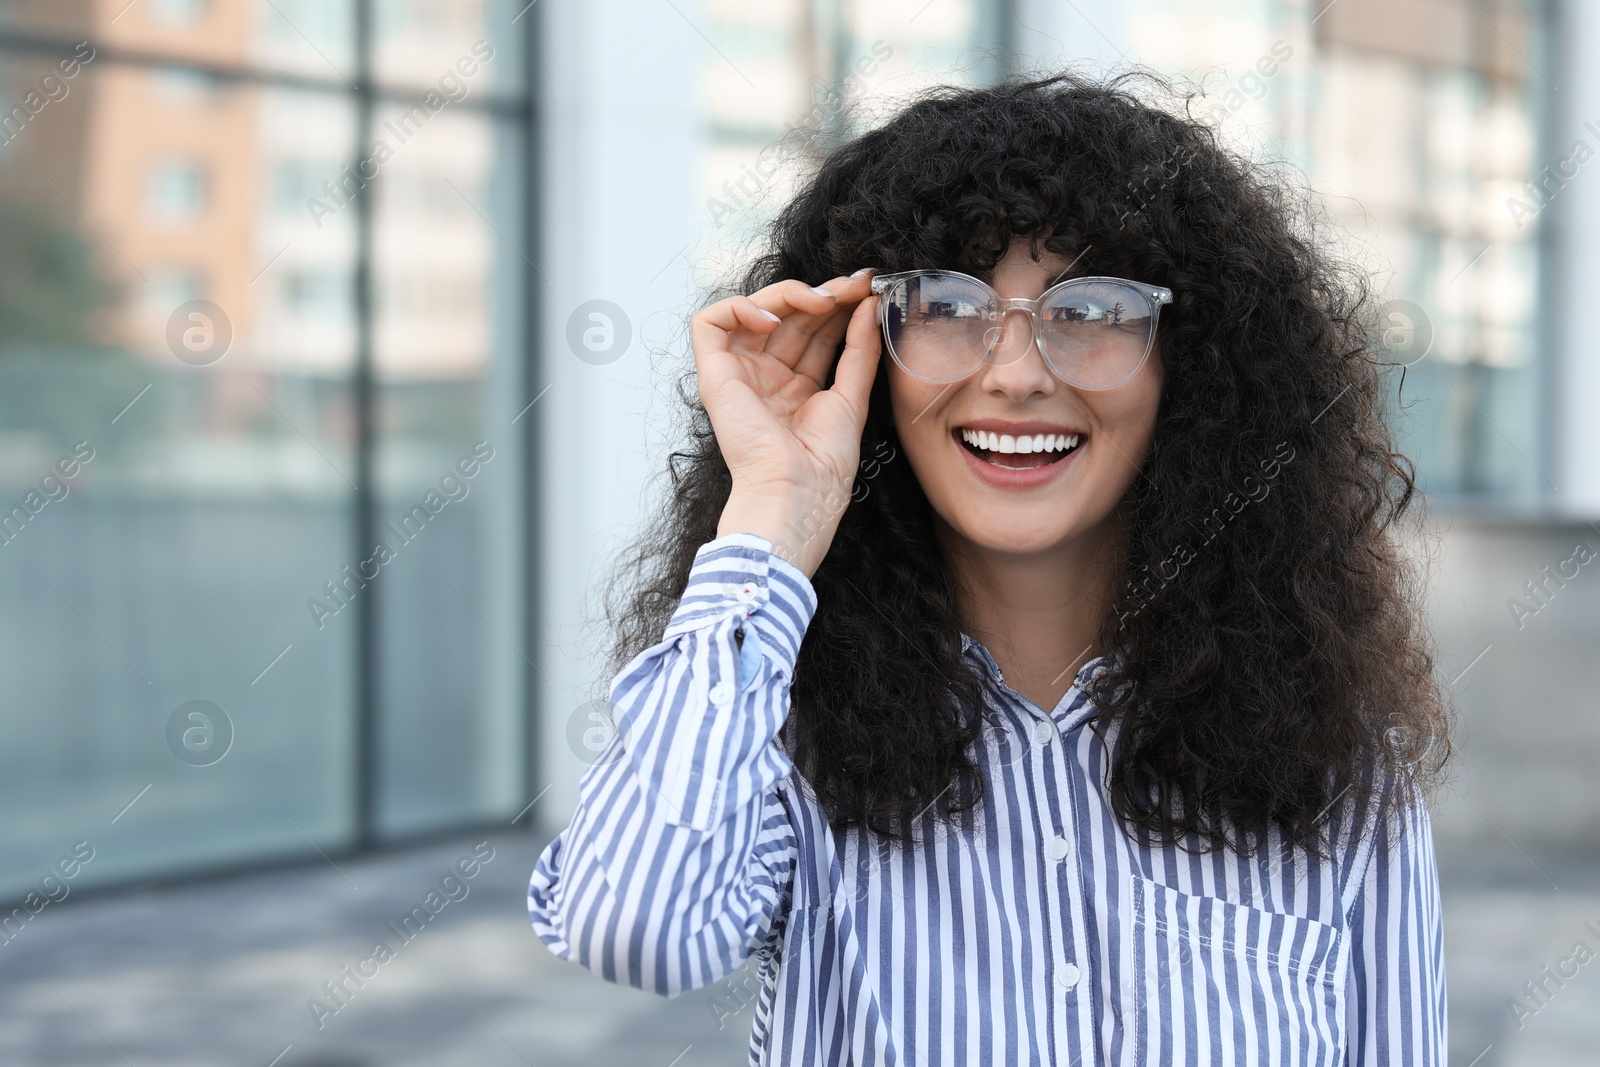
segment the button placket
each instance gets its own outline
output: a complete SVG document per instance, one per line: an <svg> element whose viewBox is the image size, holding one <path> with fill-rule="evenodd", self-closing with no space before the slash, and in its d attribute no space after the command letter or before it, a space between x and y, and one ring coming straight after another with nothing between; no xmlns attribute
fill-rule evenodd
<svg viewBox="0 0 1600 1067"><path fill-rule="evenodd" d="M729 587L729 593L738 606L735 613L738 617L736 628L739 638L737 646L734 686L723 683L712 688L709 695L714 705L725 706L732 701L735 691L743 692L751 686L758 671L761 655L761 642L755 628L747 624L751 615L765 604L766 587L760 582L752 579Z"/></svg>
<svg viewBox="0 0 1600 1067"><path fill-rule="evenodd" d="M1060 984L1060 977L1069 963L1067 953L1076 936L1067 932L1073 929L1071 883L1061 868L1061 845L1065 840L1059 828L1059 815L1041 810L1039 818L1040 853L1045 862L1041 873L1048 900L1048 918L1055 932L1051 935L1048 968L1054 979L1046 994L1051 1005L1052 1033L1054 1044L1047 1059L1052 1062L1066 1062L1071 1058L1070 1027L1070 995ZM1059 769L1060 760L1043 743L1030 746L1029 772L1035 779L1036 796L1047 797L1052 793L1047 784L1054 778L1056 795L1062 798L1066 785ZM1033 731L1038 742L1040 721L1036 720Z"/></svg>
<svg viewBox="0 0 1600 1067"><path fill-rule="evenodd" d="M1058 866L1060 884L1064 886L1067 907L1065 927L1073 956L1059 961L1056 973L1056 998L1063 1024L1075 1014L1081 1023L1087 1020L1089 990L1082 987L1087 959L1085 953L1088 942L1087 919L1081 904L1089 890L1083 885L1083 872L1071 840L1080 824L1074 805L1074 795L1064 773L1061 785L1062 829L1057 847L1061 854ZM1058 750L1059 762L1064 766L1072 765L1074 748L1064 740Z"/></svg>
<svg viewBox="0 0 1600 1067"><path fill-rule="evenodd" d="M1033 728L1035 744L1031 768L1039 777L1039 796L1050 795L1044 780L1053 777L1060 810L1054 813L1053 825L1042 826L1045 836L1040 848L1049 868L1045 880L1059 919L1060 936L1055 937L1050 962L1053 978L1049 992L1057 1046L1053 1051L1058 1060L1065 1061L1084 1050L1074 1048L1068 1035L1074 1032L1073 1017L1082 1013L1082 956L1085 935L1081 910L1078 906L1079 874L1070 838L1076 825L1073 815L1070 779L1071 746L1064 741L1052 747L1052 742L1062 737L1056 722L1037 719Z"/></svg>

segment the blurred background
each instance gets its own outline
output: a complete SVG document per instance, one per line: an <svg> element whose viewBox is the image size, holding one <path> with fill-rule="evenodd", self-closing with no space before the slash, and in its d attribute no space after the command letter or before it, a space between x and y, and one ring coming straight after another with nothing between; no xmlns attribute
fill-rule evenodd
<svg viewBox="0 0 1600 1067"><path fill-rule="evenodd" d="M1397 426L1427 491L1429 592L1443 671L1460 713L1456 780L1433 810L1445 899L1454 1066L1600 1063L1600 758L1600 356L1589 332L1600 235L1599 9L1578 0L1122 0L592 0L5 0L0 23L0 811L0 1063L89 1065L742 1064L755 989L743 974L671 1002L609 985L550 955L527 928L523 895L537 852L569 819L578 778L605 740L599 594L612 557L646 514L676 430L686 316L760 246L761 228L820 153L931 84L989 84L1013 71L1145 64L1205 88L1193 106L1242 152L1314 188L1337 238L1385 296ZM375 973L364 964L381 938L396 949Z"/></svg>

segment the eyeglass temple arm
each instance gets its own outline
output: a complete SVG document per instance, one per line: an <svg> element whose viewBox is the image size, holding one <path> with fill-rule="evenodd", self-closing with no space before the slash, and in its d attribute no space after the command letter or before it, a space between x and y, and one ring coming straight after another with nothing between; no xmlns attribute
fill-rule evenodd
<svg viewBox="0 0 1600 1067"><path fill-rule="evenodd" d="M901 279L924 273L923 271L907 271L887 274L875 275L871 280L870 285L872 293L881 294L893 283Z"/></svg>

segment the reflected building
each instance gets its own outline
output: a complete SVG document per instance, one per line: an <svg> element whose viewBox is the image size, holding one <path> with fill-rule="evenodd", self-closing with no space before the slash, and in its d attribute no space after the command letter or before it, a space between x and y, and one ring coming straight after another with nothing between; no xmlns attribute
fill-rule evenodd
<svg viewBox="0 0 1600 1067"><path fill-rule="evenodd" d="M88 813L150 788L107 844L94 875L109 882L222 865L308 848L349 849L517 812L528 762L524 488L519 399L528 367L526 142L531 109L517 7L480 0L373 0L365 5L317 0L25 1L0 7L0 91L20 102L85 41L92 57L0 146L0 203L18 239L0 248L0 271L45 280L0 310L0 489L17 498L80 439L95 451L66 495L0 548L0 662L17 677L16 706L41 713L0 716L0 795L30 815L0 849L0 884L11 884ZM240 728L239 743L201 779L168 749L163 726L174 709L199 696L224 708ZM68 670L35 671L87 635L93 639Z"/></svg>

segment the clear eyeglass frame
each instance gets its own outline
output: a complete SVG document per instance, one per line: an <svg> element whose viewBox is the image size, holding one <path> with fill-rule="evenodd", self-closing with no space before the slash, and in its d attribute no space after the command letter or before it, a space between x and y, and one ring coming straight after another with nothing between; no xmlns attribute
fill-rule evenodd
<svg viewBox="0 0 1600 1067"><path fill-rule="evenodd" d="M1059 378L1078 388L1092 390L1110 389L1121 385L1138 373L1153 348L1161 307L1172 302L1174 293L1168 288L1111 276L1082 276L1066 279L1049 287L1037 298L1003 298L990 286L979 278L958 271L938 269L919 269L873 276L870 291L880 296L877 312L884 342L896 364L908 374L925 381L944 383L963 380L987 363L996 347L998 330L994 331L984 351L968 370L949 378L933 378L910 369L901 358L891 339L888 312L890 301L880 298L894 286L911 278L940 276L956 278L972 283L988 294L992 306L998 309L993 318L995 323L1002 324L1009 313L1020 310L1028 314L1032 325L1034 343L1050 370ZM1121 284L1138 293L1151 302L1150 334L1140 358L1122 378L1110 384L1090 385L1078 381L1063 372L1052 359L1044 338L1040 309L1053 297L1066 290L1096 282Z"/></svg>

